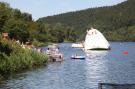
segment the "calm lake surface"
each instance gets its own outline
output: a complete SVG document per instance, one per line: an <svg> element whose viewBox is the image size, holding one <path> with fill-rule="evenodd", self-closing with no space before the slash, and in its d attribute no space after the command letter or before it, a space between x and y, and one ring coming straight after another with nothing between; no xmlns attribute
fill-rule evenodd
<svg viewBox="0 0 135 89"><path fill-rule="evenodd" d="M57 62L55 63L51 63L44 67L21 73L17 74L13 76L7 80L1 82L0 85L0 89L97 89L97 86L99 82L112 83L122 83L120 84L127 83L135 83L135 43L133 42L111 42L111 48L113 48L109 51L93 51L85 52L81 49L71 48L71 43L65 43L59 44L60 48L60 50L64 55L65 61L61 63ZM85 60L74 60L70 59L71 55L76 54L74 53L87 56ZM124 54L123 52L128 52L128 54Z"/></svg>

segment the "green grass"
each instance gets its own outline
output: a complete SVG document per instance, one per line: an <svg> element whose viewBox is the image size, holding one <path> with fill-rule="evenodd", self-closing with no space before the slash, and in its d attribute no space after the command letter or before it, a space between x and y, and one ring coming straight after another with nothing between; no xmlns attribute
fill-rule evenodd
<svg viewBox="0 0 135 89"><path fill-rule="evenodd" d="M46 54L40 53L27 49L23 49L20 45L13 41L6 41L0 40L0 49L4 50L1 52L0 53L0 76L9 75L13 73L15 73L25 69L29 69L35 67L43 65L47 63L48 57ZM10 53L5 51L8 51L11 50Z"/></svg>

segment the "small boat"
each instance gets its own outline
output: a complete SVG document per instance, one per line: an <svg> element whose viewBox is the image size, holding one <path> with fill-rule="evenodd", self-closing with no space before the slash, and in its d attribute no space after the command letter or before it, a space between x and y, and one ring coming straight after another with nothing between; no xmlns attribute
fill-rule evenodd
<svg viewBox="0 0 135 89"><path fill-rule="evenodd" d="M70 59L83 59L84 61L85 57L85 56L74 55L70 57L72 58Z"/></svg>
<svg viewBox="0 0 135 89"><path fill-rule="evenodd" d="M83 43L73 43L71 47L74 48L83 48Z"/></svg>

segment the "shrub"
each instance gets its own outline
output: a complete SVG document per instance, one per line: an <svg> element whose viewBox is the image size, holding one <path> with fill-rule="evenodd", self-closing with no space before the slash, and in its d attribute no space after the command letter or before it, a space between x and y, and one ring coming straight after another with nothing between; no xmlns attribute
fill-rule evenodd
<svg viewBox="0 0 135 89"><path fill-rule="evenodd" d="M34 39L35 40L31 43L34 45L39 47L42 46L46 46L48 43L38 41Z"/></svg>
<svg viewBox="0 0 135 89"><path fill-rule="evenodd" d="M7 47L6 48L6 50L1 51L0 54L0 74L2 75L9 74L20 71L23 69L28 69L33 67L42 65L46 63L48 58L48 56L47 55L42 53L38 53L38 52L27 49L24 49L17 43L15 41L1 40L0 43L3 45L0 45L3 48ZM7 52L8 50L12 50L8 53Z"/></svg>

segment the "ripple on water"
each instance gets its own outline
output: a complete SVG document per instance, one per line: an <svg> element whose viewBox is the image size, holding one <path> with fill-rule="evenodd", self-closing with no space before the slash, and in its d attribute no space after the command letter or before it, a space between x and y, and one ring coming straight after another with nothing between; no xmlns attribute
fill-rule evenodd
<svg viewBox="0 0 135 89"><path fill-rule="evenodd" d="M0 86L0 89L97 89L97 86L99 82L113 83L135 83L135 59L135 53L134 48L132 48L135 44L135 43L125 42L120 44L119 42L112 42L111 44L112 50L108 51L90 51L85 53L82 49L71 48L71 43L64 43L60 44L60 51L65 54L64 55L65 61L61 63L51 63L44 67L30 71L28 71L24 73L16 74L16 76L2 82ZM70 56L76 53L82 55L87 55L86 60L72 60L71 61ZM122 54L125 50L129 52L130 53L126 56Z"/></svg>

